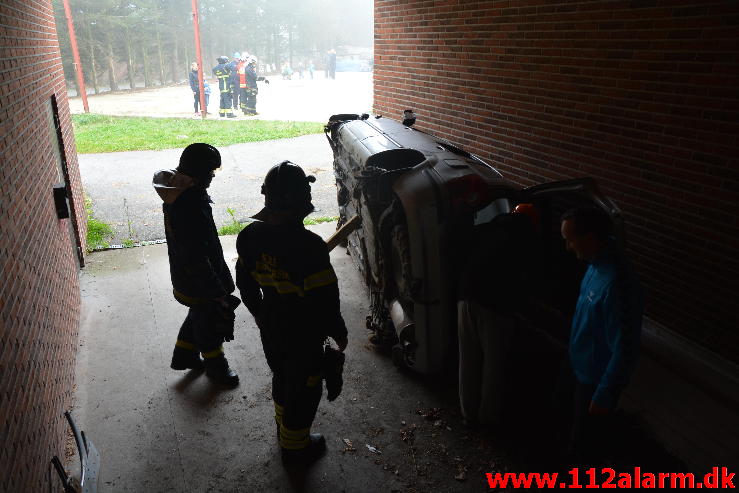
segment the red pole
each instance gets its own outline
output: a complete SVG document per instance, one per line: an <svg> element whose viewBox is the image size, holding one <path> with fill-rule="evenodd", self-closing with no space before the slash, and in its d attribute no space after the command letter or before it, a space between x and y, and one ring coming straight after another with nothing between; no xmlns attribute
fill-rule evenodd
<svg viewBox="0 0 739 493"><path fill-rule="evenodd" d="M194 28L196 55L196 61L198 65L198 77L199 93L201 113L201 118L205 119L206 117L207 109L205 103L205 97L203 79L204 81L204 68L202 63L201 44L200 38L199 19L198 0L192 0L192 7Z"/></svg>
<svg viewBox="0 0 739 493"><path fill-rule="evenodd" d="M77 42L73 23L71 10L69 4L69 0L63 0L63 2L68 28L73 55L75 72L83 103L84 111L89 114L89 108L88 104L85 84L79 54Z"/></svg>

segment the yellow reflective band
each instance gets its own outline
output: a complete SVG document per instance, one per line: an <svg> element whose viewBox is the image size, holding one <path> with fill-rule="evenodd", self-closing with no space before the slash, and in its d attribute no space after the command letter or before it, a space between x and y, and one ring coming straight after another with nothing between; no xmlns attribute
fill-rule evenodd
<svg viewBox="0 0 739 493"><path fill-rule="evenodd" d="M280 430L280 445L284 448L294 450L302 449L308 446L309 442L309 436L310 428L306 428L298 430L290 430L281 423Z"/></svg>
<svg viewBox="0 0 739 493"><path fill-rule="evenodd" d="M330 268L308 276L304 279L304 290L307 291L332 284L337 282L337 278L333 269L334 268Z"/></svg>
<svg viewBox="0 0 739 493"><path fill-rule="evenodd" d="M177 291L178 290L173 290L173 294L176 299L187 306L194 305L203 304L209 302L210 300L202 298L191 297Z"/></svg>
<svg viewBox="0 0 739 493"><path fill-rule="evenodd" d="M304 296L302 288L288 281L275 279L272 274L255 271L251 271L251 275L261 287L274 287L279 294L296 294L300 297Z"/></svg>
<svg viewBox="0 0 739 493"><path fill-rule="evenodd" d="M275 411L276 415L281 416L284 414L284 407L276 403L275 404Z"/></svg>
<svg viewBox="0 0 739 493"><path fill-rule="evenodd" d="M281 435L293 439L300 439L303 437L308 435L310 431L310 427L296 430L292 430L283 425L281 427Z"/></svg>
<svg viewBox="0 0 739 493"><path fill-rule="evenodd" d="M206 358L213 358L221 356L224 352L222 346L214 350L210 351L206 353L202 353L203 357Z"/></svg>
<svg viewBox="0 0 739 493"><path fill-rule="evenodd" d="M302 440L296 441L298 440L292 440L280 438L280 446L285 449L292 450L301 450L306 448L309 444L309 438L307 437Z"/></svg>
<svg viewBox="0 0 739 493"><path fill-rule="evenodd" d="M309 376L307 380L306 385L309 387L313 387L319 384L320 383L322 378L321 375L316 375L312 376Z"/></svg>
<svg viewBox="0 0 739 493"><path fill-rule="evenodd" d="M195 350L195 345L192 343L178 339L176 342L175 346L183 349L190 350Z"/></svg>

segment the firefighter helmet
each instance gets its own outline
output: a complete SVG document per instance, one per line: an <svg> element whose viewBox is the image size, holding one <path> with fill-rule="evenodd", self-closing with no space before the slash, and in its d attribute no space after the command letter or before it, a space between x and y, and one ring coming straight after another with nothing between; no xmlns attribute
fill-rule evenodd
<svg viewBox="0 0 739 493"><path fill-rule="evenodd" d="M301 167L289 161L283 161L270 169L266 176L260 192L265 196L265 207L270 210L277 211L282 211L298 209L308 209L309 213L313 208L311 201L311 192L310 183L317 181L313 175L306 175Z"/></svg>
<svg viewBox="0 0 739 493"><path fill-rule="evenodd" d="M204 143L194 143L187 146L182 152L177 170L186 175L193 177L199 177L210 176L210 173L221 166L221 157L219 152L214 146Z"/></svg>
<svg viewBox="0 0 739 493"><path fill-rule="evenodd" d="M224 55L217 58L218 63L223 64L221 63L226 63L230 60L229 59L228 57Z"/></svg>

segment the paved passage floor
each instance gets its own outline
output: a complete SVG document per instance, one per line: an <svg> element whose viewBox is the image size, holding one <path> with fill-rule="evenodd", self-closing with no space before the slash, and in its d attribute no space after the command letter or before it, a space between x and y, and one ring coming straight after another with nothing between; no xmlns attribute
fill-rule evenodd
<svg viewBox="0 0 739 493"><path fill-rule="evenodd" d="M454 375L424 378L396 370L387 355L379 354L367 343L364 322L368 300L358 274L344 248L335 249L331 257L340 281L343 314L350 332L343 394L333 403L322 400L314 427L326 435L329 453L309 470L286 472L281 465L274 429L269 373L254 322L242 306L237 313L236 339L224 347L242 382L233 390L221 388L202 375L174 371L169 368L172 346L187 309L172 299L165 244L145 247L92 253L81 275L83 309L77 370L75 418L102 453L100 492L199 492L294 491L482 491L487 485L483 472L498 470L507 464L493 444L463 431L456 405ZM221 237L228 263L235 265L235 236ZM313 227L325 237L333 233L334 223ZM380 453L371 453L367 445L375 447ZM343 439L351 441L351 451Z"/></svg>

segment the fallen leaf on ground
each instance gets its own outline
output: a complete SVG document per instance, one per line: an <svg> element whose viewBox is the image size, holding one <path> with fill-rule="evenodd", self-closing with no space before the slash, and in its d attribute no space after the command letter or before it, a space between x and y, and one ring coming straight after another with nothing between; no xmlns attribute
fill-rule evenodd
<svg viewBox="0 0 739 493"><path fill-rule="evenodd" d="M367 449L372 453L378 454L382 454L382 452L378 449L371 445L367 444L366 445Z"/></svg>

